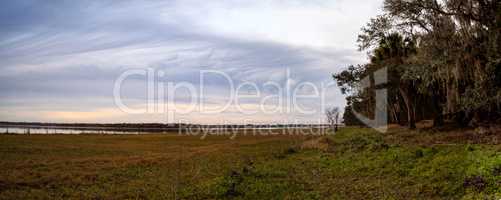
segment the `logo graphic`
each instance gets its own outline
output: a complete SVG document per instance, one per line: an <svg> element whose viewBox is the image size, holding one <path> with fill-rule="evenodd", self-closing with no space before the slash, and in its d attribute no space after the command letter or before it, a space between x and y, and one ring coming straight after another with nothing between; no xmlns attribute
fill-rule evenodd
<svg viewBox="0 0 501 200"><path fill-rule="evenodd" d="M380 132L386 132L388 128L387 126L388 124L387 108L388 102L388 93L386 88L381 89L375 89L375 112L374 119L371 119L361 114L352 108L351 110L356 117L363 123L368 126ZM360 85L360 89L371 88L377 88L377 86L384 84L388 82L387 68L382 68L375 72L371 77L370 75L361 80ZM371 82L372 78L374 79L374 83Z"/></svg>

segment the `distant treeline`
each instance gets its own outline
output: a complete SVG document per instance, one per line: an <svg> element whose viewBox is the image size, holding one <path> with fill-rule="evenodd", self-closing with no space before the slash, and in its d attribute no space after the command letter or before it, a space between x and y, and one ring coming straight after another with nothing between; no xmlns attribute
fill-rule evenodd
<svg viewBox="0 0 501 200"><path fill-rule="evenodd" d="M384 0L384 14L373 19L363 28L358 40L359 50L368 52L370 60L368 63L349 67L344 71L333 75L343 93L348 94L344 122L348 125L361 124L351 111L353 109L368 116L374 116L376 111L375 90L383 88L388 88L388 115L392 123L406 124L411 128L415 128L415 122L424 119L432 119L435 126L440 126L447 122L456 123L462 126L477 126L485 124L500 124L501 112L501 0ZM373 73L386 68L388 83L376 86ZM369 77L370 87L361 89L359 85L365 77Z"/></svg>
<svg viewBox="0 0 501 200"><path fill-rule="evenodd" d="M29 122L0 122L0 127L27 128L37 128L60 129L87 130L101 130L124 131L148 131L155 132L175 130L196 128L221 129L256 129L263 128L261 129L276 128L317 128L328 127L328 125L318 124L273 124L265 125L267 124L259 125L252 124L244 125L231 124L223 125L212 125L190 124L184 124L170 123L166 124L162 123L91 123L51 123Z"/></svg>

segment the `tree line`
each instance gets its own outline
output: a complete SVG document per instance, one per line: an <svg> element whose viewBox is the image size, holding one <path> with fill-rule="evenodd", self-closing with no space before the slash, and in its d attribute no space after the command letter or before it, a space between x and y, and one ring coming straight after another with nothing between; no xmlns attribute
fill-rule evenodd
<svg viewBox="0 0 501 200"><path fill-rule="evenodd" d="M368 53L369 59L368 63L348 66L346 70L333 75L343 94L347 94L347 104L343 118L346 125L359 125L360 123L354 115L352 109L367 116L375 116L375 90L380 87L374 84L373 73L381 69L386 69L388 82L384 85L388 94L388 110L389 122L405 125L412 129L419 120L432 119L434 126L441 126L448 122L466 126L477 126L486 123L499 123L501 113L501 0L385 0L383 5L384 13L370 20L358 36L359 50ZM360 89L360 83L365 77L369 77L371 87Z"/></svg>

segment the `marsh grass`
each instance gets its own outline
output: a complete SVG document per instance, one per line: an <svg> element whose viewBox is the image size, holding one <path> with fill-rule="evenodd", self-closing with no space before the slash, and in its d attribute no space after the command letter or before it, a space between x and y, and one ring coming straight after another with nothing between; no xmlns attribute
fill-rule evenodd
<svg viewBox="0 0 501 200"><path fill-rule="evenodd" d="M501 197L501 158L500 145L496 143L482 143L497 135L478 136L467 141L453 138L465 138L458 132L409 131L395 128L383 135L369 129L353 128L344 128L335 135L321 137L290 135L260 136L240 136L233 140L223 136L210 136L202 140L196 136L159 135L0 135L0 199L223 199L445 199L492 199Z"/></svg>

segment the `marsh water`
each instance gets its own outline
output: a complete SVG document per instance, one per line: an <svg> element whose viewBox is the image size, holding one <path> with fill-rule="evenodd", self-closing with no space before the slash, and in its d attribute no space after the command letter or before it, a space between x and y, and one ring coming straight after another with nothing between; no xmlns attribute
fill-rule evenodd
<svg viewBox="0 0 501 200"><path fill-rule="evenodd" d="M139 129L122 129L118 128L88 127L58 127L36 126L18 126L14 127L0 127L0 134L138 134L161 133L180 133L188 131L195 131L191 128L184 129L174 128L152 129L145 128ZM211 132L218 131L237 131L252 130L269 131L286 129L293 130L325 129L326 127L319 126L313 127L288 127L290 128L282 127L264 127L256 128L258 127L250 128L230 128L226 129L222 128L201 128L200 132L201 131L207 131Z"/></svg>
<svg viewBox="0 0 501 200"><path fill-rule="evenodd" d="M24 127L0 127L0 134L137 134L146 133L143 131L126 131L108 130L104 130L84 129L80 129L58 128L38 128L28 127L30 128Z"/></svg>

